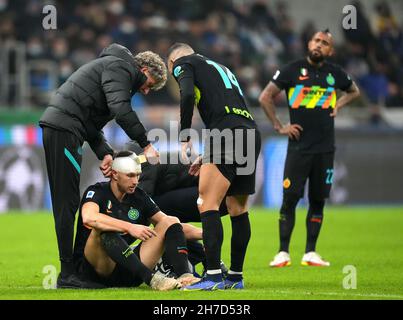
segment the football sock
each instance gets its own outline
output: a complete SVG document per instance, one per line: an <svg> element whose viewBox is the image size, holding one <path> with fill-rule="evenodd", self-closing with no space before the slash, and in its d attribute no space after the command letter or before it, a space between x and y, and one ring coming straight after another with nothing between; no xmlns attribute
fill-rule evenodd
<svg viewBox="0 0 403 320"><path fill-rule="evenodd" d="M316 249L316 245L317 241L319 235L323 220L323 212L325 201L323 200L310 200L308 212L306 219L307 237L306 248L305 253L317 250Z"/></svg>
<svg viewBox="0 0 403 320"><path fill-rule="evenodd" d="M216 282L220 282L223 281L223 277L221 269L218 269L214 270L209 270L206 272L206 276L208 280Z"/></svg>
<svg viewBox="0 0 403 320"><path fill-rule="evenodd" d="M242 272L234 272L233 270L229 270L228 274L226 278L231 281L236 282L240 281L243 279L243 275Z"/></svg>
<svg viewBox="0 0 403 320"><path fill-rule="evenodd" d="M73 262L71 262L61 261L61 277L67 277L74 273L74 266Z"/></svg>
<svg viewBox="0 0 403 320"><path fill-rule="evenodd" d="M206 259L203 245L198 241L190 240L187 241L188 253L188 257L189 261L192 265L196 265L201 262L204 267L205 263L205 259Z"/></svg>
<svg viewBox="0 0 403 320"><path fill-rule="evenodd" d="M151 270L146 267L140 260L127 243L118 233L114 232L104 232L101 236L101 242L102 246L111 259L117 264L127 269L135 277L139 277L148 285L150 285L150 282L153 275Z"/></svg>
<svg viewBox="0 0 403 320"><path fill-rule="evenodd" d="M221 248L223 240L223 228L219 212L215 210L205 211L206 212L201 213L201 219L203 231L203 241L205 249L207 265L207 270L221 270L220 266Z"/></svg>
<svg viewBox="0 0 403 320"><path fill-rule="evenodd" d="M299 200L299 196L284 194L284 199L280 211L279 227L280 241L280 251L284 251L289 252L289 245L291 237L292 232L295 224L295 211L297 204Z"/></svg>
<svg viewBox="0 0 403 320"><path fill-rule="evenodd" d="M166 256L165 254L167 264L171 265L176 275L179 276L185 273L190 273L188 261L188 249L187 249L185 236L183 232L183 226L179 223L175 223L168 228L165 233L165 248Z"/></svg>
<svg viewBox="0 0 403 320"><path fill-rule="evenodd" d="M231 217L232 232L231 243L231 265L230 270L237 272L242 272L245 256L247 248L251 235L251 230L248 212L245 212L238 216Z"/></svg>

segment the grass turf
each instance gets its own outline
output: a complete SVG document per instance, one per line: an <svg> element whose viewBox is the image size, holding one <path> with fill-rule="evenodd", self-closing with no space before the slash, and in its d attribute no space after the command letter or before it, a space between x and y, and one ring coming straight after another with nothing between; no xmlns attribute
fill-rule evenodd
<svg viewBox="0 0 403 320"><path fill-rule="evenodd" d="M14 212L0 216L0 299L142 299L151 300L178 299L182 300L207 299L233 300L284 299L403 299L403 207L358 208L350 207L327 207L317 249L331 264L329 268L304 267L299 264L305 248L305 208L298 209L296 223L290 248L292 266L286 268L272 269L268 267L268 263L278 249L278 212L255 207L250 212L252 236L249 246L244 271L246 289L238 291L190 292L176 291L172 292L154 292L145 285L132 289L70 290L46 290L41 286L45 275L42 271L46 265L53 265L59 268L55 235L52 215L45 212L30 214ZM357 271L357 289L343 289L343 278L349 275L342 272L345 265L353 265ZM222 258L229 267L230 225L229 217L224 217L223 221L225 233Z"/></svg>

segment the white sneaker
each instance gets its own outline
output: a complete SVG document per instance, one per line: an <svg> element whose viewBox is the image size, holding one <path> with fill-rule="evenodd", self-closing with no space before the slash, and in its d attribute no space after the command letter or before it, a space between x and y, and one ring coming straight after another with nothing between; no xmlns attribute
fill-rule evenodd
<svg viewBox="0 0 403 320"><path fill-rule="evenodd" d="M301 265L306 266L330 266L330 263L322 259L322 257L317 253L312 251L305 254L304 255L301 262Z"/></svg>
<svg viewBox="0 0 403 320"><path fill-rule="evenodd" d="M155 290L162 291L166 291L181 288L181 285L176 279L172 278L165 277L164 275L157 273L155 273L151 280L150 285L151 288Z"/></svg>
<svg viewBox="0 0 403 320"><path fill-rule="evenodd" d="M289 253L284 251L280 251L274 258L273 261L270 262L270 267L284 267L289 266L291 265L291 261Z"/></svg>

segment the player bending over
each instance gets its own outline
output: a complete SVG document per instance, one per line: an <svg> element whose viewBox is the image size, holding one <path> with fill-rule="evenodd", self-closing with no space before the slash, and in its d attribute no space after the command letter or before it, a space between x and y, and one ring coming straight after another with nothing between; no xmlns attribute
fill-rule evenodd
<svg viewBox="0 0 403 320"><path fill-rule="evenodd" d="M261 147L260 135L255 122L246 105L241 88L234 74L226 67L195 52L189 45L182 43L177 43L170 47L167 58L169 70L179 84L181 99L180 106L182 155L182 159L188 159L187 152L192 146L190 131L195 104L205 125L211 131L206 140L203 156L193 163L190 170L197 173L200 169L199 196L197 202L203 229L203 241L206 253L207 273L203 280L196 284L185 288L185 290L207 290L243 288L243 265L251 233L248 211L248 195L255 193L255 175L256 163ZM231 245L231 264L228 276L224 281L220 266L221 256L221 250L224 233L219 210L221 203L225 199L231 219L232 232ZM241 163L236 157L241 148L248 162Z"/></svg>

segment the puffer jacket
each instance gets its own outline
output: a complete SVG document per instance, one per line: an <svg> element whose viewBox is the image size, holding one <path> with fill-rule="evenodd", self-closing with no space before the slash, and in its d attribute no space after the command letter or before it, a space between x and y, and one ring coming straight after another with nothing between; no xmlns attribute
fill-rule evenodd
<svg viewBox="0 0 403 320"><path fill-rule="evenodd" d="M82 66L69 77L57 90L51 97L49 104L39 122L40 127L48 126L55 129L69 131L78 137L82 142L87 141L100 160L107 154L112 154L113 150L105 140L102 129L113 118L122 128L131 139L137 141L143 149L148 143L145 129L131 105L131 98L147 79L135 62L133 56L129 50L123 46L116 44L112 44L103 50L100 57Z"/></svg>

